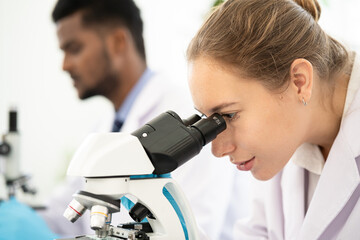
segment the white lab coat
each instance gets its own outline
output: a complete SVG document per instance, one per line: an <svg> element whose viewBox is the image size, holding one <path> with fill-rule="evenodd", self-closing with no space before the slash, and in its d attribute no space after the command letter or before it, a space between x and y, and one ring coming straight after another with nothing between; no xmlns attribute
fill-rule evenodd
<svg viewBox="0 0 360 240"><path fill-rule="evenodd" d="M235 228L235 239L270 239L274 240L289 239L299 239L303 240L320 239L328 240L335 239L360 239L360 162L360 61L357 55L352 71L350 83L358 86L354 88L355 95L352 101L347 101L348 109L344 114L339 132L332 146L306 214L305 213L305 198L304 169L296 165L290 160L286 167L272 179L266 182L255 181L253 190L252 217L238 222Z"/></svg>
<svg viewBox="0 0 360 240"><path fill-rule="evenodd" d="M172 177L180 184L188 199L198 223L209 239L220 240L231 239L232 231L236 218L245 216L248 211L248 196L247 192L249 175L245 173L238 172L228 159L217 159L211 155L210 143L200 154L183 165L172 173ZM180 117L186 118L195 113L191 99L186 86L178 86L171 83L166 79L158 75L154 75L150 80L139 95L135 101L122 128L122 132L131 132L142 126L147 122L161 113L168 110L172 110L179 114ZM93 233L89 226L89 216L82 216L78 221L73 224L68 222L61 216L64 210L71 199L71 195L81 188L82 182L77 178L71 181L61 190L57 191L57 195L50 200L48 210L42 214L48 223L51 229L64 236L73 236L76 234ZM119 223L115 215L114 214L113 223Z"/></svg>

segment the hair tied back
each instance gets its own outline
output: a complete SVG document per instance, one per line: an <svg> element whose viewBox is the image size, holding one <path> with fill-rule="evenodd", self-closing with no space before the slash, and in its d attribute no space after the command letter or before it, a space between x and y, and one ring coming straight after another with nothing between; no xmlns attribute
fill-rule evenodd
<svg viewBox="0 0 360 240"><path fill-rule="evenodd" d="M305 10L312 15L314 19L317 22L319 20L321 13L321 9L320 5L317 0L294 0L294 2L295 2L299 5Z"/></svg>

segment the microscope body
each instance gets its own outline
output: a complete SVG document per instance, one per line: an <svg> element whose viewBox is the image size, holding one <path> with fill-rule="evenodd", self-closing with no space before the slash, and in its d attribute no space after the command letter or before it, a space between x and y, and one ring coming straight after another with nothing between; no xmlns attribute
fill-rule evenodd
<svg viewBox="0 0 360 240"><path fill-rule="evenodd" d="M20 162L21 156L20 152L21 146L21 139L20 134L18 130L17 123L17 118L18 114L16 110L9 110L9 131L5 134L3 134L0 140L0 200L8 200L9 198L14 196L18 193L23 193L23 196L28 195L35 196L36 190L30 187L28 182L30 178L30 176L22 174L21 169Z"/></svg>
<svg viewBox="0 0 360 240"><path fill-rule="evenodd" d="M219 114L212 119L201 121L199 117L189 121L180 119L174 112L167 112L133 133L105 133L93 134L88 137L75 154L68 168L68 175L85 177L85 185L83 190L73 194L74 199L69 205L64 214L67 219L74 223L88 208L91 212L91 228L96 232L95 236L83 236L82 239L132 239L163 240L167 239L176 240L194 240L198 239L197 225L189 204L184 194L177 183L169 177L169 173L200 152L203 145L215 138L217 134L227 128L224 121ZM134 219L135 223L124 223L118 226L111 226L111 215L120 211L121 201L130 200L133 205L128 214ZM195 125L199 120L201 125Z"/></svg>
<svg viewBox="0 0 360 240"><path fill-rule="evenodd" d="M20 135L17 129L17 114L13 111L9 111L9 131L5 134L2 135L2 139L0 141L0 200L7 200L10 196L14 194L15 190L12 186L13 186L13 182L20 178L22 175L20 171Z"/></svg>

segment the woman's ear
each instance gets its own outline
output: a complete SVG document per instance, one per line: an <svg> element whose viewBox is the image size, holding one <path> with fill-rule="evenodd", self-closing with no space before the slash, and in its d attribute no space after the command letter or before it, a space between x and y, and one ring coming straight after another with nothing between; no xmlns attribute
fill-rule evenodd
<svg viewBox="0 0 360 240"><path fill-rule="evenodd" d="M290 85L293 89L297 95L297 97L301 103L305 105L309 102L312 94L313 80L313 66L308 60L300 58L301 59L295 59L292 63L290 67Z"/></svg>

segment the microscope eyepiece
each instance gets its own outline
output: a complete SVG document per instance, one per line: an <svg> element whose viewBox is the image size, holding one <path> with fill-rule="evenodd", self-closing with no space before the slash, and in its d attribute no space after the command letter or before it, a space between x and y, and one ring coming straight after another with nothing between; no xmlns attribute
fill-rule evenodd
<svg viewBox="0 0 360 240"><path fill-rule="evenodd" d="M15 109L11 109L13 110L10 110L9 115L9 132L18 132L17 122L18 114L16 110Z"/></svg>
<svg viewBox="0 0 360 240"><path fill-rule="evenodd" d="M202 118L197 115L193 115L183 121L174 111L169 111L160 115L156 118L146 124L141 128L132 133L132 135L137 136L155 168L153 174L164 174L172 171L199 153L203 146L215 139L217 135L226 129L226 123L222 116L216 113L207 118Z"/></svg>
<svg viewBox="0 0 360 240"><path fill-rule="evenodd" d="M204 141L204 145L208 144L210 142L215 139L217 135L226 129L226 123L223 117L219 114L216 113L206 118L203 118L192 125L191 127L195 128L202 134Z"/></svg>

